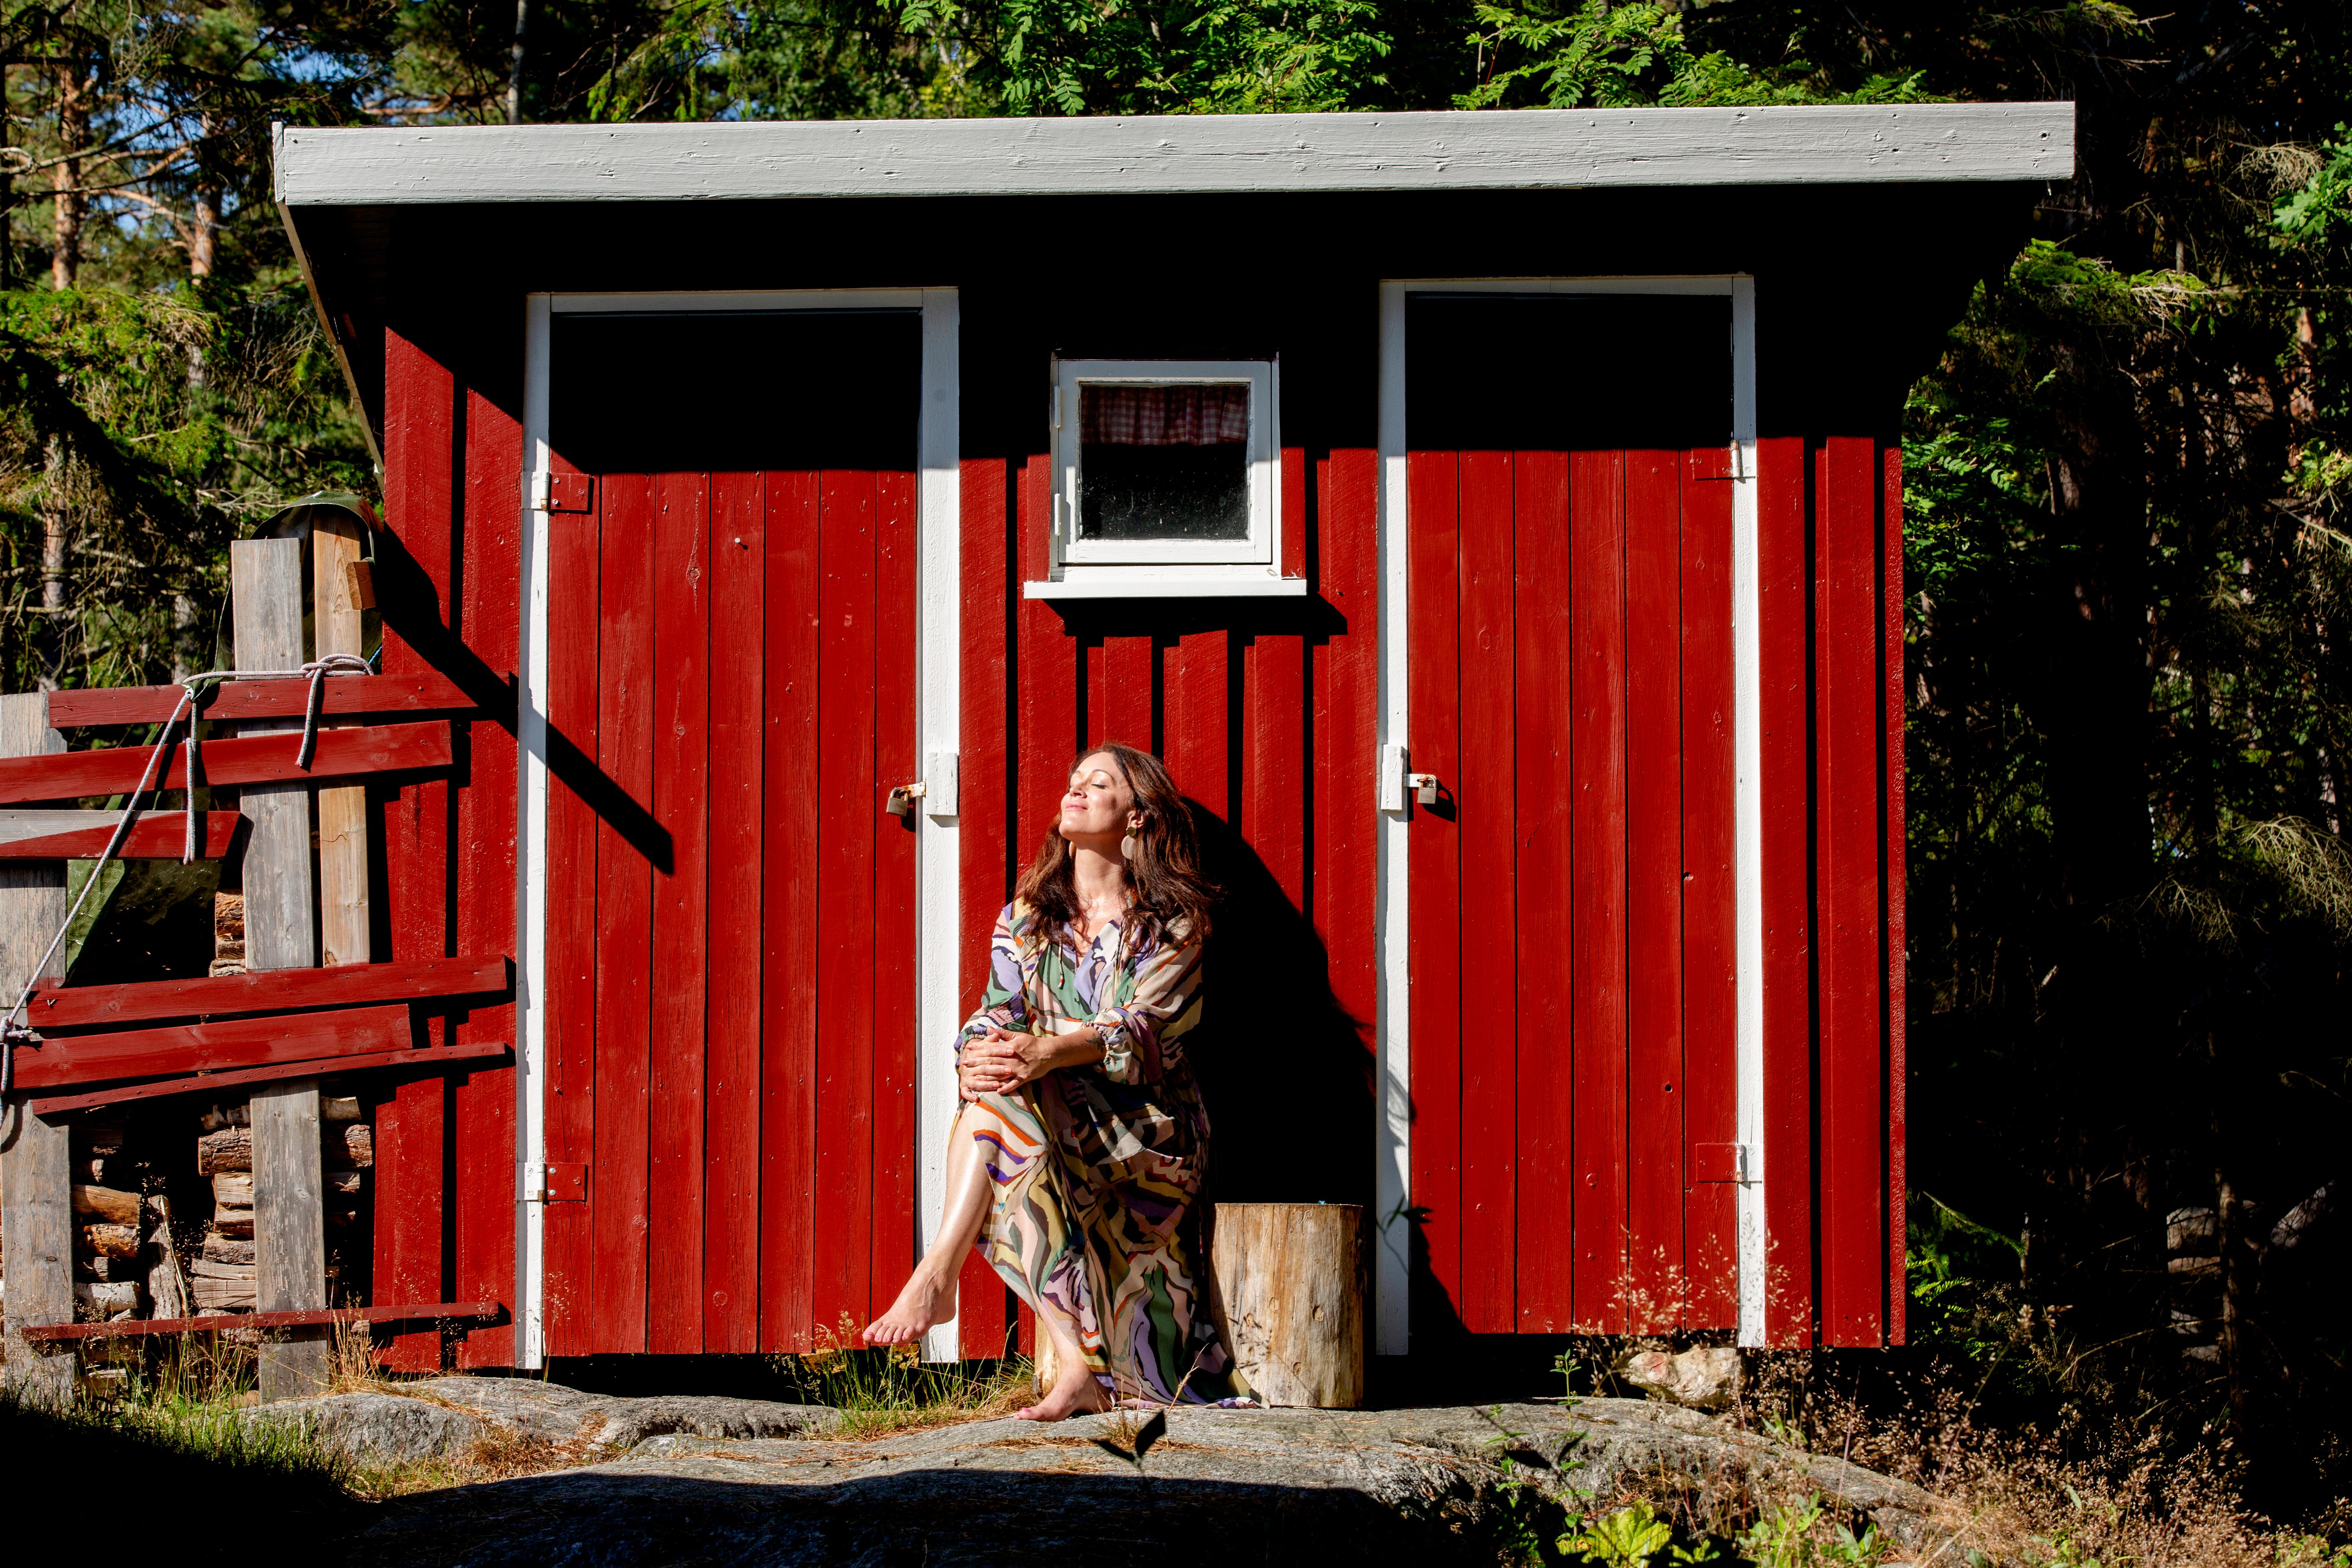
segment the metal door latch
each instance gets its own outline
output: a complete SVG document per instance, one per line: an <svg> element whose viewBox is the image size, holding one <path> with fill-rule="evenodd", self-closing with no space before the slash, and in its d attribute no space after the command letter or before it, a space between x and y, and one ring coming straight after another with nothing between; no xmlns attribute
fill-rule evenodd
<svg viewBox="0 0 2352 1568"><path fill-rule="evenodd" d="M1423 773L1409 773L1405 778L1406 786L1412 791L1417 804L1425 805L1437 804L1440 784L1436 774Z"/></svg>
<svg viewBox="0 0 2352 1568"><path fill-rule="evenodd" d="M586 1163L540 1163L527 1162L523 1163L525 1201L533 1202L585 1202Z"/></svg>
<svg viewBox="0 0 2352 1568"><path fill-rule="evenodd" d="M927 783L917 781L912 783L895 785L890 789L885 808L892 815L903 817L911 814L915 808L915 802L928 794Z"/></svg>

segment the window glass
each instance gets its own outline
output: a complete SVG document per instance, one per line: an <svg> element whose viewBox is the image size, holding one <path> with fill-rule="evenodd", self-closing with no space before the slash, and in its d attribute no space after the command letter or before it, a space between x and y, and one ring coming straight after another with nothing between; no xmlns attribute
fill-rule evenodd
<svg viewBox="0 0 2352 1568"><path fill-rule="evenodd" d="M1087 541L1191 540L1237 541L1249 538L1248 457L1250 384L1245 383L1079 384L1079 539Z"/></svg>

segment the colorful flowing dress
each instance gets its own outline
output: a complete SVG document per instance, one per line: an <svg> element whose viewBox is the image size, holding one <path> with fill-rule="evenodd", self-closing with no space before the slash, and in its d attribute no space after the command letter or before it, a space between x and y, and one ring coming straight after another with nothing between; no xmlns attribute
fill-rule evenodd
<svg viewBox="0 0 2352 1568"><path fill-rule="evenodd" d="M1062 1034L1090 1025L1102 1030L1106 1055L1098 1064L1058 1069L1009 1094L982 1094L972 1105L995 1191L980 1247L1023 1301L1071 1325L1088 1369L1119 1398L1193 1403L1246 1395L1209 1312L1202 1286L1206 1241L1199 1207L1210 1127L1182 1042L1201 1016L1201 944L1181 929L1130 942L1127 921L1108 923L1081 952L1067 929L1055 929L1019 900L1000 914L992 941L990 979L980 1007L962 1029L957 1052L992 1025L1012 1033Z"/></svg>

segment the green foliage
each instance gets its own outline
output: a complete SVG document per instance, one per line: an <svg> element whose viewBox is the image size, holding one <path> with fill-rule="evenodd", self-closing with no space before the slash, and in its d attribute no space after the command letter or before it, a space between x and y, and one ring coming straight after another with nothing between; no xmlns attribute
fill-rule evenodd
<svg viewBox="0 0 2352 1568"><path fill-rule="evenodd" d="M1648 1568L1664 1555L1674 1534L1670 1522L1657 1519L1650 1503L1637 1502L1585 1522L1580 1531L1559 1537L1556 1544L1561 1556L1615 1568Z"/></svg>
<svg viewBox="0 0 2352 1568"><path fill-rule="evenodd" d="M1805 79L1802 69L1759 73L1720 50L1698 51L1686 37L1683 6L1656 0L1583 0L1571 10L1510 7L1481 2L1474 7L1478 29L1471 37L1479 63L1479 84L1455 98L1457 107L1696 106L1824 102L1930 101L1935 96L1923 89L1924 70L1899 75L1876 74L1847 91L1826 91Z"/></svg>
<svg viewBox="0 0 2352 1568"><path fill-rule="evenodd" d="M1758 1568L1813 1568L1817 1565L1837 1565L1841 1568L1875 1568L1886 1560L1892 1549L1873 1522L1858 1537L1843 1522L1826 1522L1818 1495L1801 1501L1779 1501L1769 1504L1738 1540L1739 1550Z"/></svg>

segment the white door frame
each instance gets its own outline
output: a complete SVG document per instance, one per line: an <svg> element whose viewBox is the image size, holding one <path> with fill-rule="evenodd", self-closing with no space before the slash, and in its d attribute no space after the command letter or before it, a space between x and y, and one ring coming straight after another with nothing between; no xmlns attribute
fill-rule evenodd
<svg viewBox="0 0 2352 1568"><path fill-rule="evenodd" d="M540 1368L545 1356L543 1206L531 1176L546 1157L544 956L548 893L546 720L549 636L547 497L531 477L549 468L550 341L556 313L901 309L922 314L917 532L918 742L928 787L918 833L917 1162L919 1247L929 1247L943 1202L946 1134L956 1108L951 1049L959 1024L956 959L960 910L956 766L960 731L960 437L959 296L955 289L898 289L526 295L520 594L523 627L520 682L517 921L517 1221L514 1317L517 1366ZM925 1352L934 1359L953 1359L958 1338L952 1319L926 1336Z"/></svg>
<svg viewBox="0 0 2352 1568"><path fill-rule="evenodd" d="M1733 408L1733 520L1737 1135L1743 1152L1737 1198L1739 1345L1762 1345L1766 1250L1763 1191L1761 807L1757 559L1755 302L1751 276L1705 277L1383 279L1380 294L1379 682L1376 911L1378 936L1376 1212L1381 1223L1373 1277L1375 1353L1403 1354L1409 1350L1410 1225L1401 1223L1411 1204L1410 882L1403 773L1410 764L1405 369L1407 296L1415 291L1727 296L1732 300Z"/></svg>

